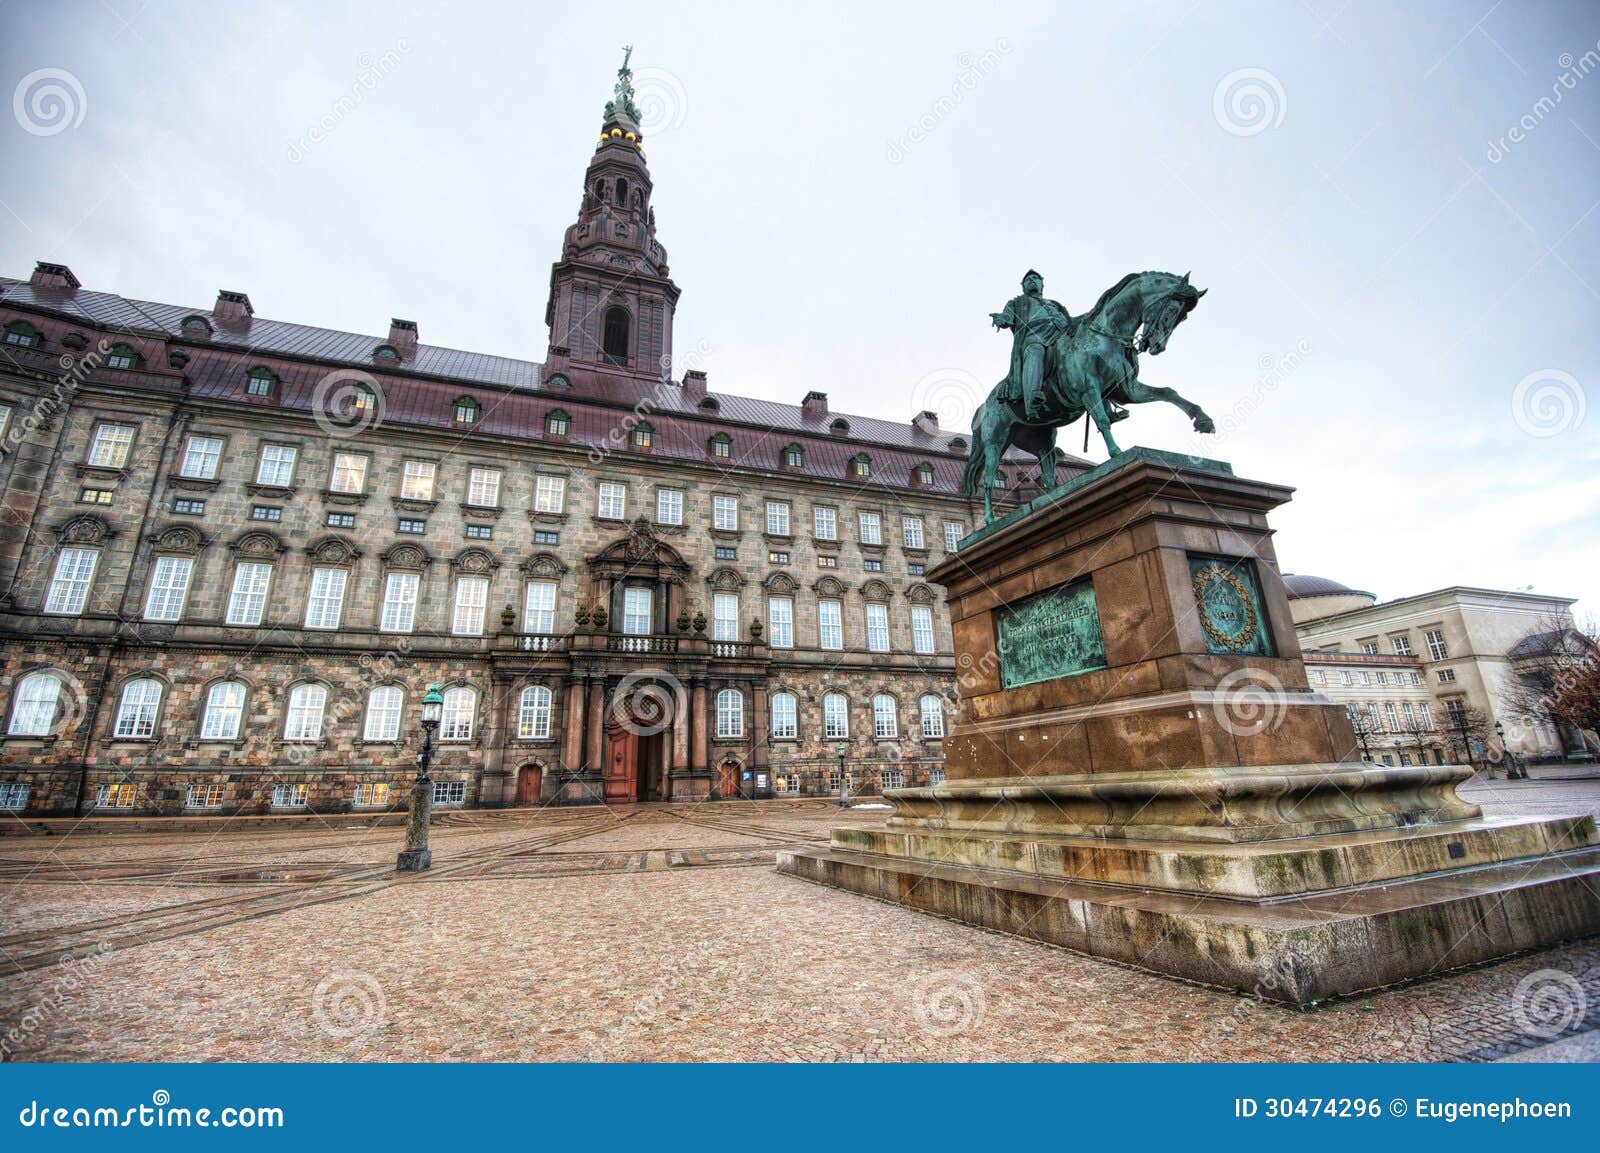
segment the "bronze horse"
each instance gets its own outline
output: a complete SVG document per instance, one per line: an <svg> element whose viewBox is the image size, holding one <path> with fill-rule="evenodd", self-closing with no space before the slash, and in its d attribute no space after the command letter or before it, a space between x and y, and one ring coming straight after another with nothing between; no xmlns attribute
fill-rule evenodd
<svg viewBox="0 0 1600 1153"><path fill-rule="evenodd" d="M1043 411L1036 417L1027 417L1021 401L1008 402L999 398L1007 382L1003 381L994 388L974 415L972 440L962 488L971 497L983 492L986 522L993 519L992 491L1005 450L1013 445L1038 457L1045 489L1055 487L1055 432L1088 413L1113 457L1122 453L1111 432L1111 423L1128 415L1120 406L1166 400L1186 413L1199 433L1215 432L1213 421L1202 409L1171 389L1147 385L1138 380L1138 351L1158 355L1166 349L1172 333L1206 293L1191 286L1188 275L1151 271L1130 274L1106 291L1091 311L1075 319L1050 349L1045 367Z"/></svg>

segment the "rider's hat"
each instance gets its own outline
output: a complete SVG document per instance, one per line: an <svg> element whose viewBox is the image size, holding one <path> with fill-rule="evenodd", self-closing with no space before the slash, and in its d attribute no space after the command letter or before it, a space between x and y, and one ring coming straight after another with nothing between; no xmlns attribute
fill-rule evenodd
<svg viewBox="0 0 1600 1153"><path fill-rule="evenodd" d="M1042 283L1043 279L1042 274L1033 269L1029 269L1022 279L1024 286L1026 282L1030 277L1039 279Z"/></svg>

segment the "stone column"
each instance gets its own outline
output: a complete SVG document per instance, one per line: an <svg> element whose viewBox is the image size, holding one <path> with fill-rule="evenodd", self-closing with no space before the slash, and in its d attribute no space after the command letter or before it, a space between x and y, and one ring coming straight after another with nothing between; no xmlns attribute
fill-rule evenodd
<svg viewBox="0 0 1600 1153"><path fill-rule="evenodd" d="M485 734L483 763L474 789L477 804L505 805L508 800L504 769L508 727L508 712L512 695L511 681L491 679L490 690L493 695L491 707L486 713L487 730ZM489 780L497 781L498 791L496 796L485 796L484 785Z"/></svg>
<svg viewBox="0 0 1600 1153"><path fill-rule="evenodd" d="M768 699L767 688L764 683L754 683L749 690L753 700L752 711L752 730L749 735L752 742L752 764L757 771L765 771L767 766L768 752L767 734L768 730Z"/></svg>
<svg viewBox="0 0 1600 1153"><path fill-rule="evenodd" d="M690 736L689 691L680 684L675 687L674 712L672 730L672 767L676 772L689 768L689 742Z"/></svg>
<svg viewBox="0 0 1600 1153"><path fill-rule="evenodd" d="M707 715L707 692L704 680L700 678L695 678L692 690L692 743L691 768L697 770L706 770L708 766Z"/></svg>
<svg viewBox="0 0 1600 1153"><path fill-rule="evenodd" d="M603 676L595 676L590 679L587 722L587 754L585 760L586 767L592 771L604 773L604 742L605 684Z"/></svg>
<svg viewBox="0 0 1600 1153"><path fill-rule="evenodd" d="M584 719L584 679L581 673L574 672L568 676L566 695L566 718L563 729L561 770L566 774L576 773L582 766Z"/></svg>

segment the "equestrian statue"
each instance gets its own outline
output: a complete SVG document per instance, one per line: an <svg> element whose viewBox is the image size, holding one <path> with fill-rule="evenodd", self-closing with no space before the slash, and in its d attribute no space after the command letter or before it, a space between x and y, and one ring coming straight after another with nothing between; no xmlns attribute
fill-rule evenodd
<svg viewBox="0 0 1600 1153"><path fill-rule="evenodd" d="M1171 389L1147 385L1138 379L1138 351L1158 355L1165 350L1172 333L1206 293L1191 286L1188 276L1155 271L1128 274L1104 293L1090 312L1074 319L1062 305L1043 296L1043 277L1031 269L1022 280L1023 292L991 317L996 329L1010 329L1014 338L1009 373L990 393L976 413L963 486L969 497L983 493L986 521L993 519L992 492L1005 449L1013 445L1038 457L1045 489L1055 487L1055 431L1086 415L1098 429L1111 456L1121 455L1110 426L1128 415L1125 406L1161 400L1173 404L1190 417L1197 432L1214 433L1214 423L1203 410Z"/></svg>

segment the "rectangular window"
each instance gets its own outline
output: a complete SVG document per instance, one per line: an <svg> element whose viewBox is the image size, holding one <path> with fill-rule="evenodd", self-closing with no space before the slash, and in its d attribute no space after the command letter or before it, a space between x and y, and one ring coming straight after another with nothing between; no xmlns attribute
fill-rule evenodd
<svg viewBox="0 0 1600 1153"><path fill-rule="evenodd" d="M493 533L492 526L482 525L466 525L465 530L466 539L483 540L492 539Z"/></svg>
<svg viewBox="0 0 1600 1153"><path fill-rule="evenodd" d="M738 531L738 500L735 496L715 495L713 499L713 528L724 531Z"/></svg>
<svg viewBox="0 0 1600 1153"><path fill-rule="evenodd" d="M656 519L659 525L678 526L683 524L683 491L674 489L658 489Z"/></svg>
<svg viewBox="0 0 1600 1153"><path fill-rule="evenodd" d="M776 648L792 648L794 644L793 631L793 602L791 598L781 597L771 597L768 602L769 614L769 645Z"/></svg>
<svg viewBox="0 0 1600 1153"><path fill-rule="evenodd" d="M286 809L304 808L307 804L308 788L306 784L284 784L274 786L271 803L273 808Z"/></svg>
<svg viewBox="0 0 1600 1153"><path fill-rule="evenodd" d="M925 564L918 562L908 562L907 567L908 575L917 576L925 575Z"/></svg>
<svg viewBox="0 0 1600 1153"><path fill-rule="evenodd" d="M1413 651L1409 640L1409 636L1405 634L1399 634L1391 637L1391 641L1395 654L1405 656L1413 655Z"/></svg>
<svg viewBox="0 0 1600 1153"><path fill-rule="evenodd" d="M389 801L390 787L388 783L367 783L355 786L352 798L352 804L357 807L375 807L386 806Z"/></svg>
<svg viewBox="0 0 1600 1153"><path fill-rule="evenodd" d="M884 790L904 788L904 769L881 769L881 787Z"/></svg>
<svg viewBox="0 0 1600 1153"><path fill-rule="evenodd" d="M790 553L787 551L769 551L769 564L780 565L786 565L790 563Z"/></svg>
<svg viewBox="0 0 1600 1153"><path fill-rule="evenodd" d="M1393 732L1400 732L1396 708L1394 702L1384 702L1384 713L1387 723L1388 731Z"/></svg>
<svg viewBox="0 0 1600 1153"><path fill-rule="evenodd" d="M878 739L895 739L898 735L898 720L894 698L881 694L873 698L874 737Z"/></svg>
<svg viewBox="0 0 1600 1153"><path fill-rule="evenodd" d="M392 572L387 575L379 629L385 632L410 633L414 627L420 580L418 573Z"/></svg>
<svg viewBox="0 0 1600 1153"><path fill-rule="evenodd" d="M261 446L256 479L257 484L279 487L286 487L291 484L298 451L293 446L267 444Z"/></svg>
<svg viewBox="0 0 1600 1153"><path fill-rule="evenodd" d="M278 506L264 506L256 505L251 507L250 519L260 521L281 522L283 509Z"/></svg>
<svg viewBox="0 0 1600 1153"><path fill-rule="evenodd" d="M838 568L838 557L830 554L822 554L817 557L818 567L825 569Z"/></svg>
<svg viewBox="0 0 1600 1153"><path fill-rule="evenodd" d="M137 427L126 424L104 423L97 427L92 441L88 462L91 466L120 469L126 466Z"/></svg>
<svg viewBox="0 0 1600 1153"><path fill-rule="evenodd" d="M410 460L404 462L399 496L405 499L422 500L433 500L434 496L437 466L434 462Z"/></svg>
<svg viewBox="0 0 1600 1153"><path fill-rule="evenodd" d="M30 789L29 784L21 782L0 783L0 811L21 811L25 809Z"/></svg>
<svg viewBox="0 0 1600 1153"><path fill-rule="evenodd" d="M867 558L863 560L863 570L867 572L883 572L883 563L881 559L873 558Z"/></svg>
<svg viewBox="0 0 1600 1153"><path fill-rule="evenodd" d="M545 581L532 581L527 583L525 591L524 622L524 632L538 634L552 634L555 630L555 613L557 586L555 582Z"/></svg>
<svg viewBox="0 0 1600 1153"><path fill-rule="evenodd" d="M902 529L903 547L907 549L921 550L925 548L924 527L922 518L914 516L902 516Z"/></svg>
<svg viewBox="0 0 1600 1153"><path fill-rule="evenodd" d="M98 549L66 548L59 553L47 594L43 611L51 614L80 615L84 610L98 559Z"/></svg>
<svg viewBox="0 0 1600 1153"><path fill-rule="evenodd" d="M1382 686L1387 684L1388 679L1386 671L1378 670L1373 673L1374 682L1378 685Z"/></svg>
<svg viewBox="0 0 1600 1153"><path fill-rule="evenodd" d="M435 781L433 785L432 803L435 805L464 804L466 791L466 782L459 780L454 781Z"/></svg>
<svg viewBox="0 0 1600 1153"><path fill-rule="evenodd" d="M488 578L480 576L464 576L457 579L455 602L452 623L452 634L476 636L483 633L489 583Z"/></svg>
<svg viewBox="0 0 1600 1153"><path fill-rule="evenodd" d="M627 587L624 592L623 633L630 635L649 635L652 631L652 592L649 588Z"/></svg>
<svg viewBox="0 0 1600 1153"><path fill-rule="evenodd" d="M1437 675L1439 683L1446 684L1456 682L1456 674L1454 669L1447 668L1437 670Z"/></svg>
<svg viewBox="0 0 1600 1153"><path fill-rule="evenodd" d="M727 592L717 592L713 598L713 626L712 639L716 641L739 641L739 594Z"/></svg>
<svg viewBox="0 0 1600 1153"><path fill-rule="evenodd" d="M79 502L101 505L111 505L114 501L115 490L87 487L80 490Z"/></svg>
<svg viewBox="0 0 1600 1153"><path fill-rule="evenodd" d="M771 736L775 739L796 739L798 730L797 721L797 701L794 695L785 692L774 694L771 699Z"/></svg>
<svg viewBox="0 0 1600 1153"><path fill-rule="evenodd" d="M403 706L403 691L396 686L386 685L375 688L368 696L366 715L363 731L363 740L374 742L390 742L398 740Z"/></svg>
<svg viewBox="0 0 1600 1153"><path fill-rule="evenodd" d="M774 501L768 500L766 504L766 531L769 535L782 536L786 537L790 535L790 504L786 501Z"/></svg>
<svg viewBox="0 0 1600 1153"><path fill-rule="evenodd" d="M1371 655L1376 655L1380 651L1378 642L1374 640L1364 641L1360 643L1360 648L1363 653Z"/></svg>
<svg viewBox="0 0 1600 1153"><path fill-rule="evenodd" d="M219 784L191 785L186 788L185 809L212 809L221 807L223 797L223 786Z"/></svg>
<svg viewBox="0 0 1600 1153"><path fill-rule="evenodd" d="M129 782L118 784L102 784L97 787L95 804L97 808L118 808L133 807L137 797L137 787Z"/></svg>
<svg viewBox="0 0 1600 1153"><path fill-rule="evenodd" d="M737 690L723 690L716 695L716 736L720 739L735 739L743 736L743 697Z"/></svg>
<svg viewBox="0 0 1600 1153"><path fill-rule="evenodd" d="M932 654L935 650L933 615L932 608L926 605L913 605L911 609L911 618L913 634L913 648L917 654Z"/></svg>
<svg viewBox="0 0 1600 1153"><path fill-rule="evenodd" d="M868 649L874 652L888 652L890 647L889 640L888 606L881 603L867 603L866 610Z"/></svg>
<svg viewBox="0 0 1600 1153"><path fill-rule="evenodd" d="M815 539L829 541L837 541L837 509L827 506L814 506L813 513Z"/></svg>
<svg viewBox="0 0 1600 1153"><path fill-rule="evenodd" d="M601 482L598 488L597 516L602 519L621 520L625 518L625 507L626 489L623 484L612 482Z"/></svg>
<svg viewBox="0 0 1600 1153"><path fill-rule="evenodd" d="M272 569L272 565L256 562L245 562L237 565L225 621L228 625L258 626L263 618Z"/></svg>
<svg viewBox="0 0 1600 1153"><path fill-rule="evenodd" d="M722 560L735 560L737 557L737 549L732 546L720 546L715 546L714 553L715 559Z"/></svg>
<svg viewBox="0 0 1600 1153"><path fill-rule="evenodd" d="M955 522L944 522L943 527L945 552L953 553L957 551L961 540L965 534L963 525Z"/></svg>
<svg viewBox="0 0 1600 1153"><path fill-rule="evenodd" d="M186 498L176 498L173 503L173 509L174 514L193 515L204 515L206 501Z"/></svg>
<svg viewBox="0 0 1600 1153"><path fill-rule="evenodd" d="M341 622L343 600L348 574L344 568L319 567L313 569L311 588L304 625L309 629L337 629Z"/></svg>
<svg viewBox="0 0 1600 1153"><path fill-rule="evenodd" d="M369 460L367 456L361 454L340 452L335 454L330 476L330 491L347 494L361 494L365 489Z"/></svg>
<svg viewBox="0 0 1600 1153"><path fill-rule="evenodd" d="M932 695L927 695L922 698L920 716L923 739L931 739L942 738L945 734L944 709L939 697Z"/></svg>
<svg viewBox="0 0 1600 1153"><path fill-rule="evenodd" d="M1444 636L1441 630L1435 629L1425 630L1425 638L1429 651L1431 660L1440 660L1447 659L1449 655Z"/></svg>
<svg viewBox="0 0 1600 1153"><path fill-rule="evenodd" d="M337 528L354 528L356 521L355 514L329 512L326 516L326 526Z"/></svg>
<svg viewBox="0 0 1600 1153"><path fill-rule="evenodd" d="M472 506L488 508L498 507L502 472L498 469L475 467L469 470L469 479L467 503Z"/></svg>
<svg viewBox="0 0 1600 1153"><path fill-rule="evenodd" d="M848 703L846 698L839 694L830 694L824 697L824 739L847 739L849 735L848 728Z"/></svg>
<svg viewBox="0 0 1600 1153"><path fill-rule="evenodd" d="M180 475L187 478L198 479L212 479L216 478L223 442L220 438L200 436L190 436L187 442L180 467Z"/></svg>
<svg viewBox="0 0 1600 1153"><path fill-rule="evenodd" d="M564 513L565 485L565 477L540 474L536 476L535 497L535 511L540 513L559 514Z"/></svg>
<svg viewBox="0 0 1600 1153"><path fill-rule="evenodd" d="M555 531L545 530L535 530L534 535L534 542L537 544L550 545L557 545L559 542L559 533Z"/></svg>
<svg viewBox="0 0 1600 1153"><path fill-rule="evenodd" d="M409 518L398 518L397 523L397 532L405 534L418 535L425 535L427 522L421 519Z"/></svg>
<svg viewBox="0 0 1600 1153"><path fill-rule="evenodd" d="M819 642L821 648L827 650L843 650L842 612L842 602L834 599L825 599L818 602Z"/></svg>
<svg viewBox="0 0 1600 1153"><path fill-rule="evenodd" d="M876 512L860 512L859 517L860 543L870 545L880 545L882 541L882 532L881 515Z"/></svg>
<svg viewBox="0 0 1600 1153"><path fill-rule="evenodd" d="M165 556L157 558L152 574L143 617L151 621L177 621L181 618L193 570L193 558Z"/></svg>

